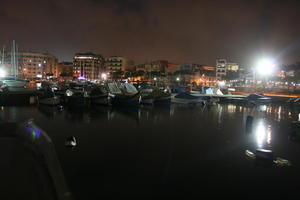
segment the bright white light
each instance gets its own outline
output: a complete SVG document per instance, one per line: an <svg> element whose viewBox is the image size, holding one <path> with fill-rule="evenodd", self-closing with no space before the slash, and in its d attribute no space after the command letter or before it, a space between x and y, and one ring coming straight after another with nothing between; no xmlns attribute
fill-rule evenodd
<svg viewBox="0 0 300 200"><path fill-rule="evenodd" d="M105 80L107 79L107 74L106 73L102 73L101 76L102 79Z"/></svg>
<svg viewBox="0 0 300 200"><path fill-rule="evenodd" d="M177 76L176 81L180 81L180 78L178 77Z"/></svg>
<svg viewBox="0 0 300 200"><path fill-rule="evenodd" d="M273 60L271 59L264 59L262 60L258 63L258 64L256 68L256 71L261 75L268 76L266 75L271 75L273 73L275 65Z"/></svg>
<svg viewBox="0 0 300 200"><path fill-rule="evenodd" d="M75 56L75 59L93 59L95 57L85 56Z"/></svg>
<svg viewBox="0 0 300 200"><path fill-rule="evenodd" d="M270 146L272 138L272 134L271 125L269 125L267 131L267 142Z"/></svg>
<svg viewBox="0 0 300 200"><path fill-rule="evenodd" d="M66 96L72 96L74 93L72 90L66 90Z"/></svg>
<svg viewBox="0 0 300 200"><path fill-rule="evenodd" d="M42 78L42 76L43 75L39 74L35 76L38 78Z"/></svg>
<svg viewBox="0 0 300 200"><path fill-rule="evenodd" d="M6 75L6 73L4 69L0 69L0 77L5 77Z"/></svg>
<svg viewBox="0 0 300 200"><path fill-rule="evenodd" d="M41 67L41 63L39 63L38 66Z"/></svg>
<svg viewBox="0 0 300 200"><path fill-rule="evenodd" d="M261 121L257 126L255 133L256 133L255 136L256 136L256 140L258 147L262 148L260 147L262 147L264 142L266 139L266 128L265 126Z"/></svg>
<svg viewBox="0 0 300 200"><path fill-rule="evenodd" d="M156 79L158 78L154 77L154 81L158 80Z"/></svg>
<svg viewBox="0 0 300 200"><path fill-rule="evenodd" d="M223 81L219 81L218 85L221 87L225 86L225 82Z"/></svg>

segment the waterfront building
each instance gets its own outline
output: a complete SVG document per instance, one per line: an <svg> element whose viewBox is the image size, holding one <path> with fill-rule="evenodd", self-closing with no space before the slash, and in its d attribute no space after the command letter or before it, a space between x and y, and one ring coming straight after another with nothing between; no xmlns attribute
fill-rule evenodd
<svg viewBox="0 0 300 200"><path fill-rule="evenodd" d="M228 73L238 73L239 69L239 65L237 63L227 62L227 60L225 59L217 59L216 62L216 78L219 80L223 79L227 74Z"/></svg>
<svg viewBox="0 0 300 200"><path fill-rule="evenodd" d="M217 79L222 79L222 77L226 76L226 66L227 62L226 59L217 59L216 62L216 75Z"/></svg>
<svg viewBox="0 0 300 200"><path fill-rule="evenodd" d="M134 62L128 58L121 56L112 56L105 59L105 61L106 67L109 72L112 73L120 71L126 72L129 71L133 71L134 69Z"/></svg>
<svg viewBox="0 0 300 200"><path fill-rule="evenodd" d="M85 79L90 80L100 79L102 71L103 72L105 72L104 62L104 58L100 55L99 55L92 53L76 53L73 59L73 75L76 77Z"/></svg>
<svg viewBox="0 0 300 200"><path fill-rule="evenodd" d="M144 64L136 65L135 67L137 72L138 71L143 71L148 73L150 72L165 73L166 71L167 66L168 68L168 61L164 60L156 60L158 61L154 61L148 62Z"/></svg>
<svg viewBox="0 0 300 200"><path fill-rule="evenodd" d="M72 77L73 75L73 63L71 62L62 62L58 64L58 75L62 77Z"/></svg>
<svg viewBox="0 0 300 200"><path fill-rule="evenodd" d="M18 60L18 72L22 77L27 79L38 78L45 78L50 76L53 77L58 77L58 59L54 56L52 54L46 53L25 52L22 52L17 54Z"/></svg>
<svg viewBox="0 0 300 200"><path fill-rule="evenodd" d="M174 62L168 62L167 67L165 70L166 73L173 73L179 71L180 71L181 67L182 66L178 63Z"/></svg>

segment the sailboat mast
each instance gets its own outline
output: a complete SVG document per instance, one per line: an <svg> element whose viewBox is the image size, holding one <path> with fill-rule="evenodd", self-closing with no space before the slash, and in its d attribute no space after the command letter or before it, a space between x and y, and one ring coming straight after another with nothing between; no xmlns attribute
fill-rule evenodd
<svg viewBox="0 0 300 200"><path fill-rule="evenodd" d="M1 63L4 67L4 60L5 54L4 56L5 50L5 45L3 45L2 52L2 58Z"/></svg>
<svg viewBox="0 0 300 200"><path fill-rule="evenodd" d="M14 43L12 43L11 50L11 56L10 54L11 59L11 63L9 64L11 64L10 68L10 72L13 76L14 74L14 66L13 68L14 64L14 58L13 60L14 56L13 57L14 52L13 51Z"/></svg>
<svg viewBox="0 0 300 200"><path fill-rule="evenodd" d="M15 41L14 39L12 43L11 56L11 68L12 74L16 79L17 75L16 56L16 48Z"/></svg>
<svg viewBox="0 0 300 200"><path fill-rule="evenodd" d="M18 45L14 46L16 47L15 56L15 64L16 76L19 76L19 73L18 66L19 68L18 63Z"/></svg>

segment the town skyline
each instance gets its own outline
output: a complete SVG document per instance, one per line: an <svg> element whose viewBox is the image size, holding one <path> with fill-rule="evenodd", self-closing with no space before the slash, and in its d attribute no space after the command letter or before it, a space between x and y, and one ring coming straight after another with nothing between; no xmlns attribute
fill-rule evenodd
<svg viewBox="0 0 300 200"><path fill-rule="evenodd" d="M2 28L0 43L8 45L11 40L15 39L23 51L50 52L57 56L60 61L70 61L76 52L90 52L99 53L106 57L113 55L119 55L131 58L138 63L142 63L152 60L170 60L180 62L190 62L201 63L210 65L215 64L215 58L219 57L250 66L263 56L276 58L278 62L288 64L299 61L299 39L300 29L296 22L300 12L299 1L292 0L271 2L267 0L255 1L182 1L178 0L170 1L138 1L132 0L116 1L95 1L91 0L83 1L54 0L44 1L29 0L25 2L17 2L4 0L0 8L1 14L0 24Z"/></svg>

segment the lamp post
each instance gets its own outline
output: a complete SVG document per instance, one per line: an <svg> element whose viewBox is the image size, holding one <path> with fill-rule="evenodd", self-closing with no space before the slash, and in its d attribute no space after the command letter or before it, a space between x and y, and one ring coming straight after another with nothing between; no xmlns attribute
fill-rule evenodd
<svg viewBox="0 0 300 200"><path fill-rule="evenodd" d="M255 76L255 87L257 84L257 74L259 74L262 78L263 79L264 77L265 81L266 81L268 77L272 75L274 71L275 67L275 63L273 59L263 59L259 62L258 63L254 72ZM263 88L265 88L265 83L261 82L263 83ZM255 89L256 91L256 86Z"/></svg>

